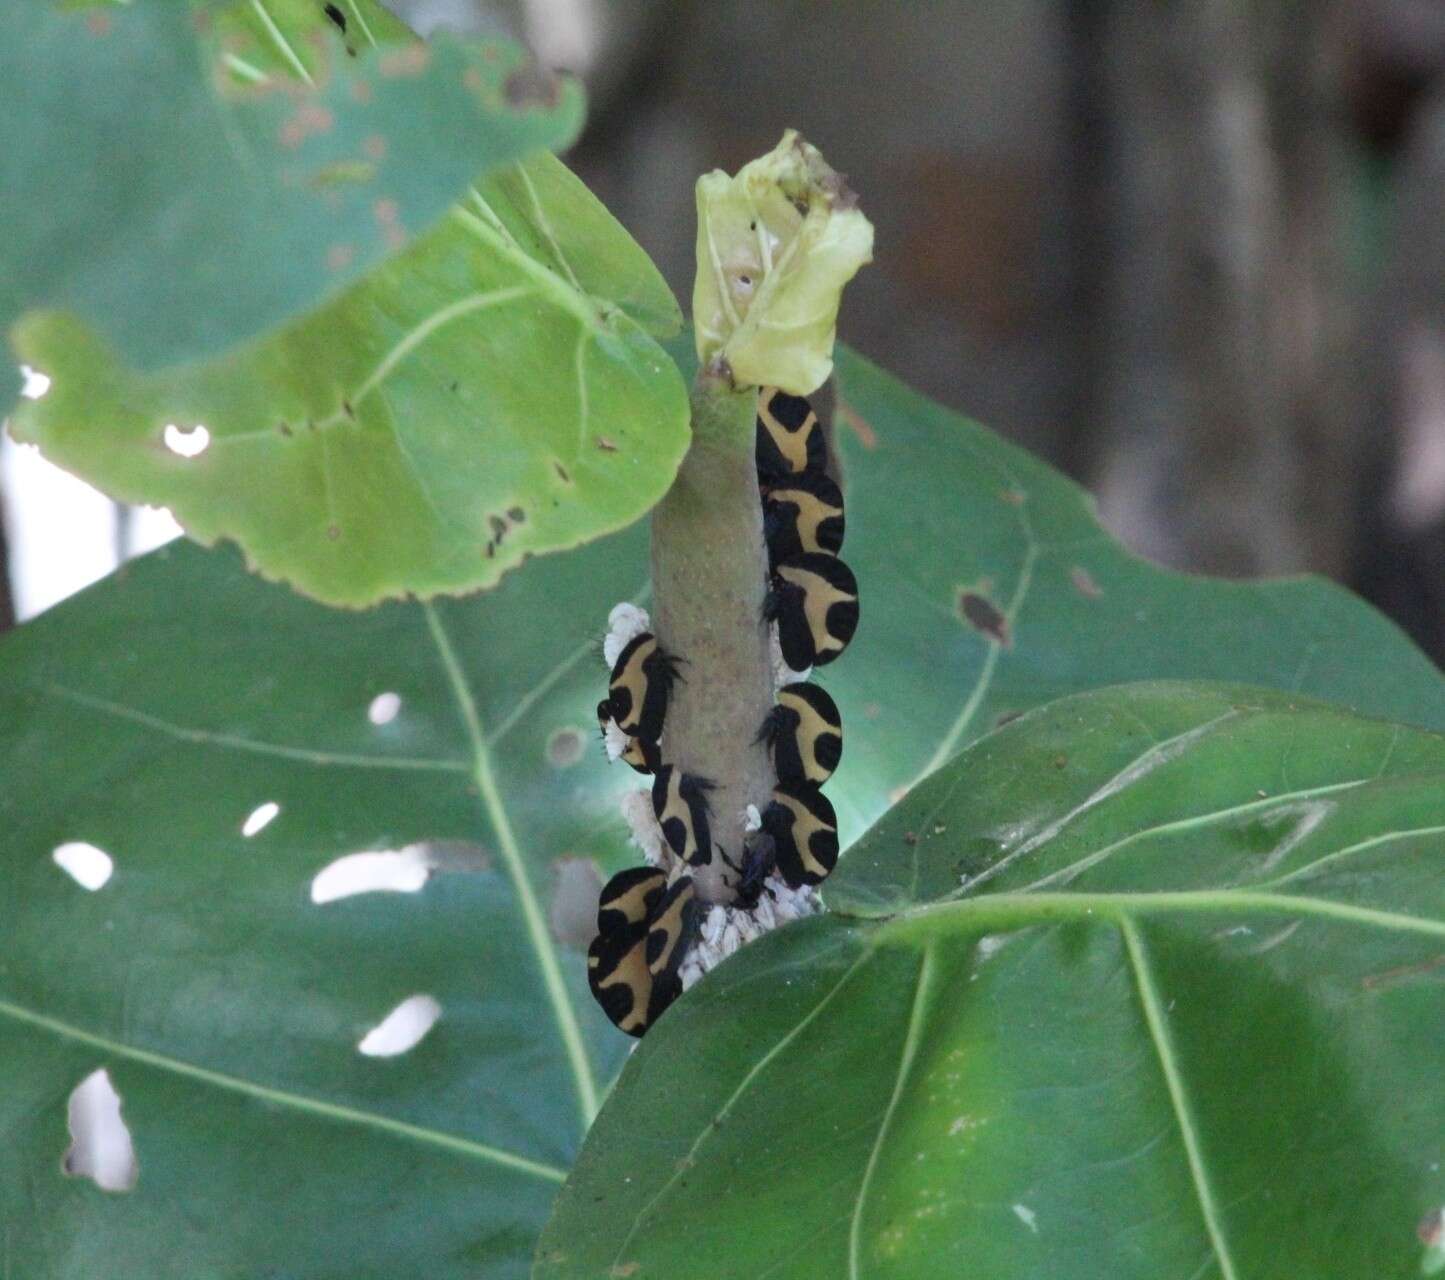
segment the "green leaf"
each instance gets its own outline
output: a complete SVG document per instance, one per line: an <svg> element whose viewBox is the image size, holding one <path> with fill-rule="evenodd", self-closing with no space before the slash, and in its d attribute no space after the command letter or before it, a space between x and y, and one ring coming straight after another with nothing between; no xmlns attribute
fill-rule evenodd
<svg viewBox="0 0 1445 1280"><path fill-rule="evenodd" d="M922 786L844 856L828 892L833 914L770 935L721 967L650 1032L598 1120L540 1244L536 1277L694 1275L701 1256L711 1277L1099 1277L1357 1277L1418 1274L1424 1252L1416 1227L1445 1202L1440 1156L1439 1030L1445 1020L1445 738L1275 693L1220 686L1154 684L1091 693L1048 705L978 742Z"/></svg>
<svg viewBox="0 0 1445 1280"><path fill-rule="evenodd" d="M208 355L298 314L357 279L411 236L432 226L479 172L574 138L582 120L581 93L573 83L543 86L520 48L510 44L443 39L378 53L367 40L404 38L402 25L370 0L346 0L335 8L349 19L344 40L317 0L255 0L223 6L144 0L83 10L51 4L8 4L0 8L0 90L7 130L0 161L0 229L7 257L0 279L0 332L30 307L65 307L95 326L126 360L148 369ZM6 368L0 403L11 402L14 370Z"/></svg>

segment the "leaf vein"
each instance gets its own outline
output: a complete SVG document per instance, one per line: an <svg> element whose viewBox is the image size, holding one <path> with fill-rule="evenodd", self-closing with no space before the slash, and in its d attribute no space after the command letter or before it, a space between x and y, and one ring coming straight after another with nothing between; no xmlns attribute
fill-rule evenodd
<svg viewBox="0 0 1445 1280"><path fill-rule="evenodd" d="M472 748L474 779L523 915L523 920L536 958L574 1079L585 1134L601 1103L576 1012L566 988L559 959L493 773L491 757L475 699L448 634L433 604L422 604L436 648L450 682Z"/></svg>
<svg viewBox="0 0 1445 1280"><path fill-rule="evenodd" d="M4 1000L0 1000L0 1016L96 1049L104 1053L231 1092L335 1122L356 1125L475 1158L554 1182L566 1181L565 1170L499 1148L436 1130L258 1083L93 1033Z"/></svg>
<svg viewBox="0 0 1445 1280"><path fill-rule="evenodd" d="M1238 1280L1208 1177L1200 1142L1185 1085L1175 1054L1164 1013L1142 939L1135 924L1126 918L1119 924L1134 974L1144 1015L1159 1061L1179 1129L1203 1221L1223 1280Z"/></svg>
<svg viewBox="0 0 1445 1280"><path fill-rule="evenodd" d="M264 742L239 735L182 725L162 719L142 710L50 682L36 687L49 694L90 710L127 720L180 740L323 766L414 770L467 773L471 767L469 761L330 752Z"/></svg>
<svg viewBox="0 0 1445 1280"><path fill-rule="evenodd" d="M907 1082L922 1034L923 1019L933 979L934 947L928 944L923 951L916 989L893 1091L884 1114L860 1183L851 1218L849 1234L849 1280L859 1280L860 1271L863 1215L868 1194L893 1117Z"/></svg>

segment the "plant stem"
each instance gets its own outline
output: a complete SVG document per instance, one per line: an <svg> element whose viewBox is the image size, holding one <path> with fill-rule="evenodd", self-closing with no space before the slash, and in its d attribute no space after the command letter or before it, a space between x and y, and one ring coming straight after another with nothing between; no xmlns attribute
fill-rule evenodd
<svg viewBox="0 0 1445 1280"><path fill-rule="evenodd" d="M662 743L663 759L681 771L710 780L712 863L692 871L700 896L709 902L731 901L730 874L718 850L740 864L747 805L766 806L771 796L772 775L766 747L755 740L774 699L768 627L762 615L766 586L766 555L754 456L755 390L735 391L726 373L703 369L692 390L694 440L671 490L652 514L652 570L654 590L654 630L663 649L680 660L680 675L669 702Z"/></svg>

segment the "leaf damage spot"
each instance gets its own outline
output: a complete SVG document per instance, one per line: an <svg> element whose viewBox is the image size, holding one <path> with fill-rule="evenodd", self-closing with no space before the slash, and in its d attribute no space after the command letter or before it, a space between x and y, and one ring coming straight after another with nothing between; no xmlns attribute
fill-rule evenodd
<svg viewBox="0 0 1445 1280"><path fill-rule="evenodd" d="M416 994L404 999L379 1023L362 1038L357 1047L362 1055L370 1057L394 1057L410 1051L427 1035L441 1016L443 1008L435 998L426 994Z"/></svg>
<svg viewBox="0 0 1445 1280"><path fill-rule="evenodd" d="M987 596L972 590L961 590L956 607L963 620L1004 648L1010 648L1012 643L1011 633L1007 618Z"/></svg>
<svg viewBox="0 0 1445 1280"><path fill-rule="evenodd" d="M578 951L585 951L597 933L596 920L603 879L597 864L590 858L569 855L558 859L552 863L552 891L548 909L550 930L556 942Z"/></svg>
<svg viewBox="0 0 1445 1280"><path fill-rule="evenodd" d="M386 691L373 698L367 709L367 718L372 725L380 727L389 724L395 720L401 708L402 700L398 694L392 691Z"/></svg>
<svg viewBox="0 0 1445 1280"><path fill-rule="evenodd" d="M243 837L251 838L258 834L271 824L281 812L278 802L269 801L262 804L252 811L245 820L241 829Z"/></svg>
<svg viewBox="0 0 1445 1280"><path fill-rule="evenodd" d="M345 15L335 3L327 3L324 7L325 14L344 36L347 32L347 21Z"/></svg>
<svg viewBox="0 0 1445 1280"><path fill-rule="evenodd" d="M44 397L52 386L52 380L49 376L34 369L28 365L22 363L18 366L24 382L20 393L23 398L31 400L38 400Z"/></svg>
<svg viewBox="0 0 1445 1280"><path fill-rule="evenodd" d="M596 436L595 441L596 447L601 451L607 453L616 453L618 449L617 443L605 436Z"/></svg>
<svg viewBox="0 0 1445 1280"><path fill-rule="evenodd" d="M331 132L335 126L335 116L331 110L315 102L306 101L282 124L279 134L280 145L295 151L309 136Z"/></svg>
<svg viewBox="0 0 1445 1280"><path fill-rule="evenodd" d="M380 162L385 156L387 152L387 143L385 137L380 134L370 134L362 141L363 152L368 159L374 162Z"/></svg>
<svg viewBox="0 0 1445 1280"><path fill-rule="evenodd" d="M878 444L878 436L873 427L849 405L840 401L837 408L838 415L853 431L863 448L870 451L876 449Z"/></svg>
<svg viewBox="0 0 1445 1280"><path fill-rule="evenodd" d="M548 740L546 747L546 756L549 764L557 768L567 768L576 765L584 758L586 740L583 732L573 726L556 730Z"/></svg>
<svg viewBox="0 0 1445 1280"><path fill-rule="evenodd" d="M1099 599L1104 593L1088 570L1081 566L1074 566L1070 572L1071 581L1076 591L1082 596L1088 599Z"/></svg>
<svg viewBox="0 0 1445 1280"><path fill-rule="evenodd" d="M1427 1249L1445 1250L1445 1206L1427 1212L1418 1224L1417 1233L1420 1241Z"/></svg>
<svg viewBox="0 0 1445 1280"><path fill-rule="evenodd" d="M998 495L1000 500L1011 506L1022 507L1027 500L1027 494L1020 490L1012 488L1001 490Z"/></svg>
<svg viewBox="0 0 1445 1280"><path fill-rule="evenodd" d="M629 1277L636 1275L640 1268L640 1264L635 1261L625 1263L615 1264L611 1267L608 1274L611 1280L625 1280Z"/></svg>
<svg viewBox="0 0 1445 1280"><path fill-rule="evenodd" d="M553 460L553 469L560 480L565 484L571 485L571 478L569 473L560 461Z"/></svg>
<svg viewBox="0 0 1445 1280"><path fill-rule="evenodd" d="M99 890L110 880L114 870L114 861L110 855L96 846L85 842L76 841L63 843L52 851L52 861L84 889L93 892Z"/></svg>
<svg viewBox="0 0 1445 1280"><path fill-rule="evenodd" d="M1029 1207L1021 1203L1015 1203L1011 1207L1016 1217L1034 1234L1038 1235L1037 1216Z"/></svg>
<svg viewBox="0 0 1445 1280"><path fill-rule="evenodd" d="M87 15L86 24L89 34L96 37L102 37L108 35L112 29L112 23L110 15L103 12L94 11Z"/></svg>
<svg viewBox="0 0 1445 1280"><path fill-rule="evenodd" d="M1429 959L1412 964L1399 966L1366 976L1361 981L1361 986L1367 990L1374 990L1433 973L1445 967L1445 954L1439 954Z"/></svg>
<svg viewBox="0 0 1445 1280"><path fill-rule="evenodd" d="M418 42L391 50L382 56L378 64L380 73L385 78L415 77L424 73L430 61L430 53L426 44Z"/></svg>
<svg viewBox="0 0 1445 1280"><path fill-rule="evenodd" d="M518 110L534 108L553 109L559 104L561 94L559 78L533 60L528 60L509 74L504 84L503 92L507 104Z"/></svg>
<svg viewBox="0 0 1445 1280"><path fill-rule="evenodd" d="M512 506L502 514L491 514L486 517L491 536L484 549L484 553L489 559L494 557L496 550L500 548L507 534L516 526L525 522L525 513L521 507Z"/></svg>
<svg viewBox="0 0 1445 1280"><path fill-rule="evenodd" d="M397 851L370 851L347 854L332 861L313 878L310 890L311 902L320 905L371 892L419 892L431 876L432 868L426 845L414 844Z"/></svg>
<svg viewBox="0 0 1445 1280"><path fill-rule="evenodd" d="M333 272L344 270L353 260L355 253L354 245L337 243L328 247L326 261L327 268Z"/></svg>
<svg viewBox="0 0 1445 1280"><path fill-rule="evenodd" d="M188 430L171 423L165 425L162 435L162 440L165 446L171 453L184 458L194 458L204 453L211 443L211 435L205 426L199 424Z"/></svg>
<svg viewBox="0 0 1445 1280"><path fill-rule="evenodd" d="M131 1135L121 1113L122 1103L106 1070L102 1068L90 1073L70 1094L67 1111L67 1122L72 1141L62 1160L62 1169L66 1176L88 1178L106 1192L129 1192L137 1185L139 1170Z"/></svg>

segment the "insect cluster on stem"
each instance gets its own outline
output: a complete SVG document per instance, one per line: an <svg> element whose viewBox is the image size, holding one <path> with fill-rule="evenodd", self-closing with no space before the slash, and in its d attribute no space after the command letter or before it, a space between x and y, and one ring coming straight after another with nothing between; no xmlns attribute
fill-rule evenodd
<svg viewBox="0 0 1445 1280"><path fill-rule="evenodd" d="M734 857L714 841L708 779L684 773L666 761L665 717L674 684L686 678L686 656L664 653L641 611L621 605L612 618L609 695L598 704L599 723L610 755L653 777L651 808L673 866L630 867L611 878L599 897L598 934L588 952L589 984L609 1019L630 1035L641 1036L682 991L681 965L698 935L705 909L685 868L711 865L714 852L730 871L735 910L757 912L774 875L791 891L821 884L839 856L835 811L821 790L842 758L842 731L837 705L821 687L802 678L783 681L757 740L767 745L775 779L770 800ZM756 462L770 577L765 609L786 666L796 674L837 659L852 639L859 616L856 580L839 557L845 526L842 493L828 474L825 436L808 400L768 387L759 392L756 428Z"/></svg>

